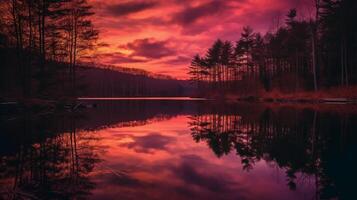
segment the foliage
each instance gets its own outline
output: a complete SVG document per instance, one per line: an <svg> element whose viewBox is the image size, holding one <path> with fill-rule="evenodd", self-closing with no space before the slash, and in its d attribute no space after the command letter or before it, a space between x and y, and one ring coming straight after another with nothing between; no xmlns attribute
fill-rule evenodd
<svg viewBox="0 0 357 200"><path fill-rule="evenodd" d="M316 18L308 20L297 20L298 14L297 9L291 9L286 16L285 24L273 32L268 32L263 36L259 33L255 33L250 26L243 27L240 37L232 48L229 41L223 42L218 38L203 57L196 55L192 63L189 74L194 76L200 91L211 91L236 93L243 90L246 94L254 91L249 91L244 87L255 85L251 90L259 91L263 89L268 92L274 89L291 92L301 91L339 86L349 86L357 83L357 69L353 66L357 64L356 54L357 50L357 26L355 22L357 5L356 1L350 0L324 0L315 2Z"/></svg>

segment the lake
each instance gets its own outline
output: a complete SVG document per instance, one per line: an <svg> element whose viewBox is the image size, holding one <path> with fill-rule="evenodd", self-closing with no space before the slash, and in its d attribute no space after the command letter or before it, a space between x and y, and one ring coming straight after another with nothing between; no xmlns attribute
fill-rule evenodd
<svg viewBox="0 0 357 200"><path fill-rule="evenodd" d="M95 105L90 108L80 109L76 112L62 112L38 114L25 112L20 116L2 120L0 124L0 199L260 199L352 199L355 195L355 185L357 164L357 108L353 105L289 105L257 103L220 103L212 101L181 99L155 99L136 101L129 99L80 99L85 104Z"/></svg>

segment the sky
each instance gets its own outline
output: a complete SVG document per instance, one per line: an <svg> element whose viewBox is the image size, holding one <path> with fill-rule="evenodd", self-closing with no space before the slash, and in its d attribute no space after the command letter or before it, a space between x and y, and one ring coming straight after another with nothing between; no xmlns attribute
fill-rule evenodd
<svg viewBox="0 0 357 200"><path fill-rule="evenodd" d="M188 79L187 71L192 57L198 53L202 55L217 38L234 42L238 40L243 26L249 25L257 32L273 31L280 25L284 23L284 17L290 8L298 8L298 17L305 18L309 16L311 12L311 0L104 0L88 0L94 9L95 15L93 19L94 24L100 32L99 43L103 44L95 53L95 62L117 66L143 69L151 72L170 76L180 79ZM299 11L306 14L299 17Z"/></svg>

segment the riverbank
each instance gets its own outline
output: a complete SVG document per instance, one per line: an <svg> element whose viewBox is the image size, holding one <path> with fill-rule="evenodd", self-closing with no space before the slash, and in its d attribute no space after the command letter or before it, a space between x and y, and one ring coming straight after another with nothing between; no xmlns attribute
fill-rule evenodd
<svg viewBox="0 0 357 200"><path fill-rule="evenodd" d="M259 102L296 103L320 103L343 104L357 104L357 86L352 87L338 88L332 88L323 90L315 91L317 92L311 91L307 91L287 93L283 93L279 91L274 90L270 92L264 92L258 93L260 94L256 96L250 95L252 96L246 96L230 94L224 96L224 100L229 101L242 101Z"/></svg>
<svg viewBox="0 0 357 200"><path fill-rule="evenodd" d="M6 99L1 99L0 104L0 110L1 116L7 118L21 114L25 113L23 112L30 113L34 113L38 114L45 113L49 113L58 111L63 110L73 110L73 108L78 108L76 100L70 99L70 98L54 100L41 99L37 98L26 99L22 98L8 98Z"/></svg>

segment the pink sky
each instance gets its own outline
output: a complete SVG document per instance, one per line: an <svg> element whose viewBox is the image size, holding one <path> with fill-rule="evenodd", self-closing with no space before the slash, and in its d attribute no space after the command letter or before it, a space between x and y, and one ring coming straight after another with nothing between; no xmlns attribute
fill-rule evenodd
<svg viewBox="0 0 357 200"><path fill-rule="evenodd" d="M95 12L94 23L100 31L100 41L109 45L98 48L96 62L118 66L144 69L156 73L164 74L181 79L188 78L187 69L193 56L197 53L204 54L207 48L218 38L225 40L235 41L239 38L242 27L249 24L254 30L261 32L271 31L284 21L283 17L290 8L296 8L305 13L311 13L306 3L312 0L104 0L89 0L94 7Z"/></svg>

